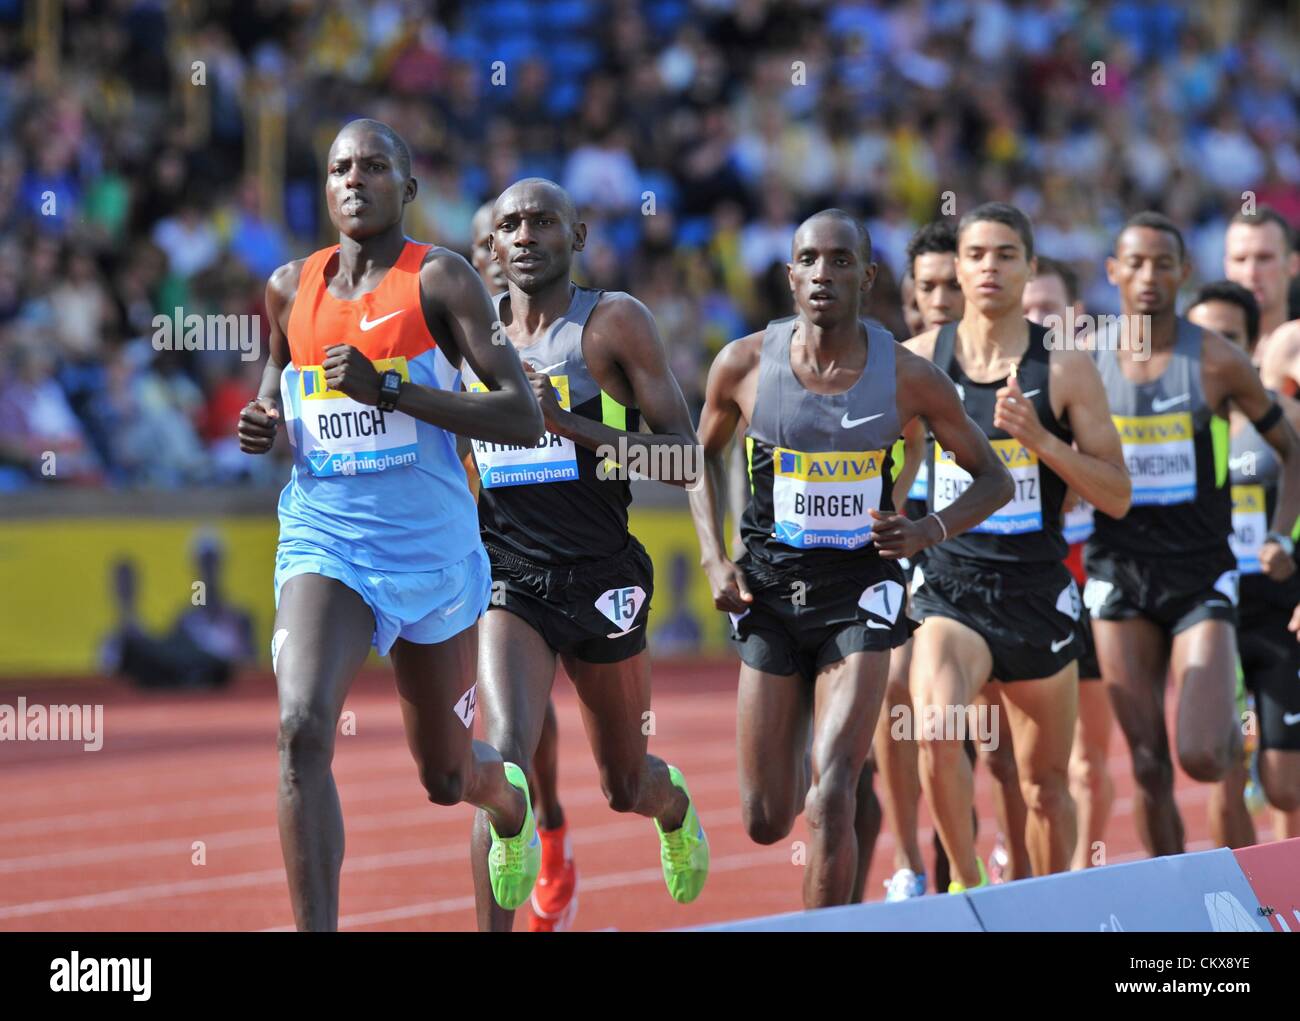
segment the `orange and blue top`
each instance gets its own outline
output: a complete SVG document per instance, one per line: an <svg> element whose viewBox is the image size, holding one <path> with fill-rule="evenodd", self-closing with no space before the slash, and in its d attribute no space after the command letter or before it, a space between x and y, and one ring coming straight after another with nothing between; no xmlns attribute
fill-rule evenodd
<svg viewBox="0 0 1300 1021"><path fill-rule="evenodd" d="M430 571L455 563L480 546L476 506L467 489L453 433L400 412L383 412L326 387L323 366L326 348L344 343L359 349L382 372L392 368L413 384L459 392L460 376L427 328L420 297L420 270L430 246L408 240L400 256L375 289L349 302L330 295L324 271L339 250L337 245L317 251L305 259L287 330L291 360L281 376L282 404L294 453L294 471L279 500L280 545L304 543L329 549L355 565L388 571Z"/></svg>

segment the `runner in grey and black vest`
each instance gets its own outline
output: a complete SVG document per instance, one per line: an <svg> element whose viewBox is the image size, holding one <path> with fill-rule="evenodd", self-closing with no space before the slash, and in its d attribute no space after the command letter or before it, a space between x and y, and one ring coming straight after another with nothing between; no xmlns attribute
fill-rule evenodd
<svg viewBox="0 0 1300 1021"><path fill-rule="evenodd" d="M879 327L867 326L868 361L857 383L841 394L814 394L802 386L790 368L791 335L799 320L793 317L769 323L765 333L753 419L745 437L752 497L742 519L741 535L753 559L769 566L809 569L829 565L840 568L857 559L880 559L870 540L872 524L867 509L893 510L892 483L899 466L893 461L893 446L900 432L895 396L895 343L892 334Z"/></svg>

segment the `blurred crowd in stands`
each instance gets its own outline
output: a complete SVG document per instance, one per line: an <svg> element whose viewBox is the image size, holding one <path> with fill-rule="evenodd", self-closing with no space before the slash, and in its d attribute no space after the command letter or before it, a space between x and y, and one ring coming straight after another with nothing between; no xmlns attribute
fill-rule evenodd
<svg viewBox="0 0 1300 1021"><path fill-rule="evenodd" d="M282 481L285 459L241 457L232 435L238 410L256 390L262 366L232 350L159 350L153 339L157 314L261 315L265 278L278 265L330 243L322 198L324 152L340 125L360 115L388 121L408 140L420 189L407 217L407 234L467 253L476 206L522 176L551 176L570 190L591 230L576 273L585 284L631 291L652 309L687 399L698 408L708 363L723 344L791 310L784 268L795 223L818 207L841 206L866 220L882 267L869 312L903 337L897 283L908 238L920 223L996 198L1016 203L1034 219L1037 250L1073 264L1091 312L1117 310L1102 266L1118 224L1138 208L1162 209L1187 231L1196 281L1221 277L1223 227L1248 193L1300 225L1300 15L1295 4L1040 0L466 0L65 0L61 4L0 0L0 491L63 481L92 485L161 487ZM33 12L60 7L53 25Z"/></svg>

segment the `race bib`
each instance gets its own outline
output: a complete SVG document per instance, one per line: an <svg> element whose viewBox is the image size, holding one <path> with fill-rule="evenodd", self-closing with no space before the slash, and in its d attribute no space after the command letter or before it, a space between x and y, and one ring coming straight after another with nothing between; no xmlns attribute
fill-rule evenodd
<svg viewBox="0 0 1300 1021"><path fill-rule="evenodd" d="M575 445L572 441L547 431L535 445L524 447L494 443L476 439L471 442L482 485L487 488L577 480L579 476ZM568 376L551 376L560 408L571 410ZM467 384L469 392L487 392L487 386L479 381Z"/></svg>
<svg viewBox="0 0 1300 1021"><path fill-rule="evenodd" d="M1094 508L1089 504L1081 500L1076 503L1075 507L1063 516L1063 533L1067 544L1074 545L1087 541L1091 536L1094 530Z"/></svg>
<svg viewBox="0 0 1300 1021"><path fill-rule="evenodd" d="M1233 531L1228 540L1237 561L1239 572L1243 574L1259 574L1262 570L1259 557L1264 538L1267 533L1266 502L1264 486L1256 484L1231 486Z"/></svg>
<svg viewBox="0 0 1300 1021"><path fill-rule="evenodd" d="M318 477L365 474L413 465L418 462L418 440L415 419L404 413L383 411L356 401L342 393L327 388L323 366L303 366L299 378L305 461L312 475ZM400 357L375 360L373 364L378 372L397 370L405 382L410 379L406 358Z"/></svg>
<svg viewBox="0 0 1300 1021"><path fill-rule="evenodd" d="M1042 529L1042 514L1039 463L1037 455L1013 439L996 439L988 441L1011 475L1015 485L1015 492L1011 500L970 531L1004 535L1028 533ZM934 491L934 510L939 511L952 504L973 481L969 473L956 463L951 452L944 450L936 441L933 483Z"/></svg>
<svg viewBox="0 0 1300 1021"><path fill-rule="evenodd" d="M1192 417L1189 411L1161 415L1141 416L1112 416L1122 442L1125 463L1132 481L1132 502L1133 506L1150 505L1164 505L1189 502L1195 498L1197 480Z"/></svg>
<svg viewBox="0 0 1300 1021"><path fill-rule="evenodd" d="M773 481L774 535L779 542L800 549L830 547L857 550L871 539L870 509L879 509L882 490L882 470L885 458L884 450L850 453L805 453L778 447L773 449Z"/></svg>
<svg viewBox="0 0 1300 1021"><path fill-rule="evenodd" d="M922 502L926 502L928 494L928 463L923 459L907 494L907 499Z"/></svg>

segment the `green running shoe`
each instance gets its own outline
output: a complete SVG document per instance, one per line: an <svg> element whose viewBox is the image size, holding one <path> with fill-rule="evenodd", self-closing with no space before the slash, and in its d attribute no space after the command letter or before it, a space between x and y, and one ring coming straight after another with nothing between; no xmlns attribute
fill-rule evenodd
<svg viewBox="0 0 1300 1021"><path fill-rule="evenodd" d="M541 867L542 852L525 774L515 763L505 762L504 767L508 782L523 792L526 806L525 820L519 833L512 837L500 837L489 820L491 843L488 858L490 880L495 900L502 909L515 910L523 906L528 900Z"/></svg>
<svg viewBox="0 0 1300 1021"><path fill-rule="evenodd" d="M980 877L980 882L971 887L967 887L955 879L950 882L948 889L948 893L952 894L964 892L969 889L977 889L989 885L989 880L983 860L976 856L978 869Z"/></svg>
<svg viewBox="0 0 1300 1021"><path fill-rule="evenodd" d="M661 844L661 862L666 886L673 899L679 903L690 903L698 897L707 879L710 858L708 842L681 772L669 764L668 769L671 782L687 796L688 806L680 828L666 833L658 821L654 820Z"/></svg>

